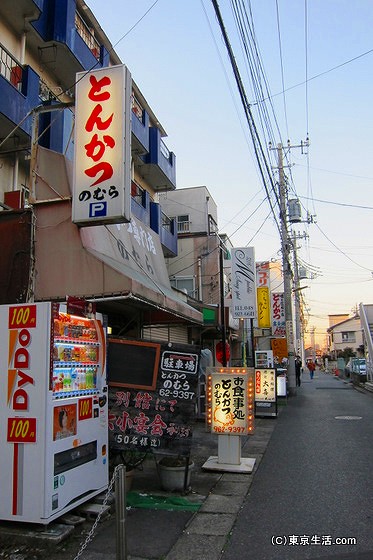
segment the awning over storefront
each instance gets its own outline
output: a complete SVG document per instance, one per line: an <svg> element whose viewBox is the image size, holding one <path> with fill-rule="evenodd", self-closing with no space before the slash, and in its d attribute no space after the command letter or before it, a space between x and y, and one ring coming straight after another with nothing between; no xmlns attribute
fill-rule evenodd
<svg viewBox="0 0 373 560"><path fill-rule="evenodd" d="M69 295L91 299L104 300L111 303L128 302L149 310L154 309L192 323L203 324L202 314L183 300L183 296L172 289L169 280L159 237L143 223L133 218L130 224L78 228L71 220L71 202L67 197L68 172L62 186L51 190L48 185L54 185L55 158L48 158L48 151L43 150L38 158L38 176L37 183L43 183L44 187L37 184L38 199L34 206L36 227L35 236L35 300L63 300ZM43 191L43 202L39 197Z"/></svg>
<svg viewBox="0 0 373 560"><path fill-rule="evenodd" d="M194 323L203 324L203 315L178 297L171 288L159 282L159 275L146 274L140 271L131 256L122 262L105 250L113 244L114 249L117 242L106 226L98 226L81 230L71 222L71 204L66 201L35 205L36 225L35 266L36 270L35 283L35 300L64 300L66 295L111 301L130 300L134 303L138 302ZM157 260L163 261L163 254ZM157 270L161 266L157 262ZM89 229L97 230L91 233Z"/></svg>

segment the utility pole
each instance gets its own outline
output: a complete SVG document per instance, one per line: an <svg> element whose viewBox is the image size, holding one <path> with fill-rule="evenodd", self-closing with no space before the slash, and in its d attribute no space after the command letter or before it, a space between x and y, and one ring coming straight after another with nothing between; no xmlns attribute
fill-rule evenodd
<svg viewBox="0 0 373 560"><path fill-rule="evenodd" d="M287 226L287 193L284 169L284 162L283 157L284 147L280 142L276 148L270 148L277 150L278 169L279 177L279 195L280 217L280 228L281 240L282 260L284 283L284 296L286 329L286 334L288 350L288 371L289 395L294 396L297 394L296 389L295 364L295 354L293 324L292 299L292 272L290 262L290 258L291 242ZM299 145L291 145L289 140L286 149L297 148L301 148L303 154L303 148L308 147L309 143L308 137L305 142L301 141Z"/></svg>
<svg viewBox="0 0 373 560"><path fill-rule="evenodd" d="M301 239L305 239L308 235L305 233L301 234L297 234L293 231L292 245L293 243L293 257L294 279L294 289L293 289L295 301L295 332L296 350L296 354L301 356L302 362L304 361L304 346L303 327L301 319L301 310L300 291L308 286L301 287L300 284L298 264L297 255L297 240Z"/></svg>
<svg viewBox="0 0 373 560"><path fill-rule="evenodd" d="M297 393L296 388L295 361L293 324L292 301L292 273L290 263L290 241L287 226L287 212L286 199L287 201L283 157L283 148L282 144L277 144L277 150L279 181L280 226L283 274L284 286L285 320L286 322L286 333L288 352L288 373L289 395L294 397Z"/></svg>

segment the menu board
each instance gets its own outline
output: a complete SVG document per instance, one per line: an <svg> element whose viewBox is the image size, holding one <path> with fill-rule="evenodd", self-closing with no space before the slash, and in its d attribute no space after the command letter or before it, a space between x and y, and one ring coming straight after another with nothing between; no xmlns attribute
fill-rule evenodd
<svg viewBox="0 0 373 560"><path fill-rule="evenodd" d="M150 343L159 347L159 360L156 348L145 347L148 343L126 341L124 345L117 339L109 339L108 364L109 406L109 445L111 449L183 455L189 455L192 442L193 423L196 417L196 405L200 352L200 348L193 345L162 343ZM143 364L139 370L136 355ZM145 357L147 352L147 362Z"/></svg>

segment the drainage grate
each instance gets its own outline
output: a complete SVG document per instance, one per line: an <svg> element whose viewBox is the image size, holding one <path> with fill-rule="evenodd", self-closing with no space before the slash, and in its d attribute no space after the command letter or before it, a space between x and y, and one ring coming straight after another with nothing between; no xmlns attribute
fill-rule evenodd
<svg viewBox="0 0 373 560"><path fill-rule="evenodd" d="M363 418L360 416L336 416L335 419L342 420L360 420Z"/></svg>

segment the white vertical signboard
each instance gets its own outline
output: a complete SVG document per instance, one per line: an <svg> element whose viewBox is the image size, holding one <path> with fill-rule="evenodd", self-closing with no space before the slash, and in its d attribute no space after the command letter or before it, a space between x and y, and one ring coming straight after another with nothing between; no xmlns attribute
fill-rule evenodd
<svg viewBox="0 0 373 560"><path fill-rule="evenodd" d="M112 223L130 222L131 184L131 109L130 105L132 86L131 74L123 64L90 72L79 72L76 77L75 136L72 219L74 223L84 226Z"/></svg>
<svg viewBox="0 0 373 560"><path fill-rule="evenodd" d="M232 248L232 312L233 318L251 319L256 317L256 280L255 282L256 273L254 251L254 247L245 247L241 248Z"/></svg>
<svg viewBox="0 0 373 560"><path fill-rule="evenodd" d="M272 335L278 337L286 337L286 326L285 307L285 303L284 292L280 293L271 293L271 297L272 303L271 307L272 317Z"/></svg>

